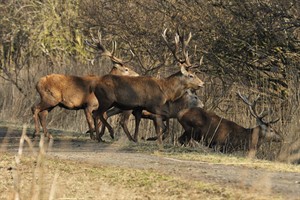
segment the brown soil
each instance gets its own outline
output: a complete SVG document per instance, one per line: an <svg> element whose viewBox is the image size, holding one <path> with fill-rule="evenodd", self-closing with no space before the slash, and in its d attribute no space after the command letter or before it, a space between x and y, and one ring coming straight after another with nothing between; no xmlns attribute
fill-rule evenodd
<svg viewBox="0 0 300 200"><path fill-rule="evenodd" d="M250 168L242 165L240 166L226 164L218 164L199 161L184 160L168 156L162 152L152 153L139 152L130 146L126 138L121 138L117 141L106 143L99 143L90 140L87 136L77 137L71 134L66 137L61 134L61 132L57 132L54 136L55 138L52 142L48 143L48 155L54 158L64 159L93 164L94 165L120 167L147 170L151 169L157 172L176 177L183 178L187 180L198 180L204 182L220 185L226 185L226 187L238 188L257 193L262 193L266 195L271 194L277 194L284 197L284 199L300 199L300 173L285 172L281 172L257 168ZM19 140L22 130L0 127L0 152L17 152L19 145ZM32 142L37 149L38 146L38 139ZM148 142L150 146L156 143ZM26 151L30 151L28 147Z"/></svg>

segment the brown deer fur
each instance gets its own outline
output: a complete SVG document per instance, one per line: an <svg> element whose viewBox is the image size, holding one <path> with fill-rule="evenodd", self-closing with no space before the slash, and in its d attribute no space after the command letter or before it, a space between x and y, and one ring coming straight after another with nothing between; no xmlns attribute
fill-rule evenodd
<svg viewBox="0 0 300 200"><path fill-rule="evenodd" d="M210 146L221 147L228 152L230 152L238 148L246 148L249 152L249 156L252 157L255 155L257 149L261 142L265 139L274 141L278 142L282 141L282 137L272 129L268 123L263 124L259 123L257 127L251 128L245 128L229 120L223 118L219 116L212 112L208 112L201 108L196 107L194 108L185 109L179 112L178 116L178 120L185 130L182 136L180 136L179 141L182 145L186 141L188 141L192 138L198 141L203 140L205 145Z"/></svg>
<svg viewBox="0 0 300 200"><path fill-rule="evenodd" d="M181 97L187 89L197 89L205 84L194 74L187 71L182 65L181 71L165 79L161 79L150 77L129 77L110 75L105 75L98 80L95 87L94 92L99 101L101 98L101 103L96 111L93 112L96 122L98 117L107 128L112 136L114 131L103 116L103 115L108 109L114 106L126 110L138 109L141 113L143 109L160 116L155 119L159 127L162 127L162 120L161 116L168 115L168 110L163 109L163 106L169 101L175 101ZM158 127L156 132L159 138L159 143L162 144L161 131ZM96 132L98 140L101 139L99 131L96 127Z"/></svg>
<svg viewBox="0 0 300 200"><path fill-rule="evenodd" d="M32 107L32 111L35 124L35 131L34 136L39 134L39 121L41 124L45 135L52 139L52 135L48 133L46 126L46 118L48 114L53 108L57 106L72 110L84 109L85 114L88 124L91 137L93 139L94 125L92 115L92 111L98 107L98 101L93 92L91 92L91 88L90 84L94 82L98 77L94 75L82 76L75 76L59 74L51 74L40 78L36 85L36 89L40 96L40 102L36 104ZM138 74L132 70L125 66L121 66L120 64L115 64L110 73L117 75L126 75L137 76Z"/></svg>
<svg viewBox="0 0 300 200"><path fill-rule="evenodd" d="M186 108L197 107L204 107L203 103L196 94L194 94L188 90L183 96L175 101L169 101L163 106L163 110L167 110L168 112L168 116L162 116L163 121L166 121L166 126L168 126L163 128L167 131L166 135L170 134L169 133L169 119L174 118L176 118L179 111ZM138 136L139 124L140 120L136 118L136 126L135 131L134 138L132 138L127 128L129 117L133 111L129 111L128 113L123 116L121 121L120 122L121 125L129 140L134 141L138 141ZM148 119L150 119L155 122L156 114L153 114L147 111L143 110L141 118ZM122 110L115 107L109 110L106 112L108 118L114 115L121 113L124 110ZM154 140L158 138L156 137L155 138L151 138L149 139Z"/></svg>

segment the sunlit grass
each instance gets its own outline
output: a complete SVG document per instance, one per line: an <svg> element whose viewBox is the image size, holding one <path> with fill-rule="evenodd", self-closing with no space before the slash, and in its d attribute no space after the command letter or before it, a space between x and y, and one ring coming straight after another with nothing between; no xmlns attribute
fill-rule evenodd
<svg viewBox="0 0 300 200"><path fill-rule="evenodd" d="M49 158L46 157L42 166L42 172L35 182L41 183L40 197L45 197L49 196L51 185L56 184L55 198L72 198L83 199L94 198L127 199L183 199L268 199L268 197L257 193L245 193L243 189L227 187L222 186L168 175L151 169L145 170L112 166L108 166L94 165L81 162ZM20 194L25 198L29 198L33 194L28 193L33 182L33 174L36 167L36 163L35 158L26 156L22 158L20 165L18 169L11 167L14 159L14 155L8 154L2 154L0 163L1 167L1 184L0 189L2 198L6 194L12 197L13 188L13 180L9 178L11 171L18 170L20 181ZM273 196L272 199L281 199L277 196ZM56 182L53 181L57 174Z"/></svg>
<svg viewBox="0 0 300 200"><path fill-rule="evenodd" d="M278 162L274 161L270 161L258 159L250 159L246 157L244 153L242 154L238 153L232 154L226 154L213 152L211 149L202 146L194 147L195 148L189 147L180 147L172 145L164 145L164 150L158 150L156 142L142 142L138 144L131 143L127 146L123 148L124 150L129 149L132 151L151 154L158 156L174 158L175 159L179 159L195 161L217 164L231 165L247 167L252 168L259 168L268 170L272 171L293 172L300 173L300 166L292 164Z"/></svg>

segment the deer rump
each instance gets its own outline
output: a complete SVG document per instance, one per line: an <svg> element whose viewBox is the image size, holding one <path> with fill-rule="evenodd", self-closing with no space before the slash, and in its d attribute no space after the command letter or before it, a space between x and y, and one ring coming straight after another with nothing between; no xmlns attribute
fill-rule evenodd
<svg viewBox="0 0 300 200"><path fill-rule="evenodd" d="M61 107L72 110L76 110L85 108L90 100L93 100L94 106L96 109L98 106L98 102L93 93L89 89L90 85L94 80L98 78L97 76L93 75L84 76L80 77L60 74L52 74L41 78L37 84L36 88L41 97L41 99L51 106L59 105Z"/></svg>

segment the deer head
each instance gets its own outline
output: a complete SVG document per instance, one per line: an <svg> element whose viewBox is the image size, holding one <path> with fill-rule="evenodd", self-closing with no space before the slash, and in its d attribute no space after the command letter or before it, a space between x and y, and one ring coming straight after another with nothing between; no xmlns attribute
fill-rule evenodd
<svg viewBox="0 0 300 200"><path fill-rule="evenodd" d="M110 58L113 64L113 67L120 71L114 73L117 75L122 75L139 76L139 74L138 74L126 66L126 64L132 60L134 56L133 52L131 50L131 56L129 60L125 61L119 58L114 55L116 51L117 47L117 43L115 42L116 41L112 42L112 51L108 51L105 47L102 42L102 37L100 32L98 29L98 34L96 39L92 33L90 33L92 42L90 42L87 40L85 40L86 45L97 51L92 51L92 53L96 54L96 57L92 60L92 64L95 59L96 59L103 56L106 56Z"/></svg>
<svg viewBox="0 0 300 200"><path fill-rule="evenodd" d="M198 85L194 85L193 89L199 89L199 87L203 87L204 83L204 82L199 79L194 73L188 70L188 69L192 67L192 65L189 58L187 50L187 46L191 39L192 35L193 34L189 33L188 37L185 41L184 37L185 39L184 33L183 35L179 35L179 31L178 30L175 36L175 48L173 49L167 39L167 34L166 36L167 30L168 29L165 29L162 35L163 38L168 48L172 53L174 58L175 58L175 61L179 64L181 72L187 79L190 84L194 84L196 79L198 79L201 81L198 81ZM180 43L181 43L182 58L181 59L179 55Z"/></svg>
<svg viewBox="0 0 300 200"><path fill-rule="evenodd" d="M243 101L243 102L247 104L249 108L251 115L256 118L257 125L260 127L260 137L262 137L266 139L267 140L271 140L277 142L279 142L283 140L282 136L276 131L272 128L271 124L273 124L280 120L278 119L273 119L269 121L265 121L264 119L269 113L270 115L270 111L267 111L263 110L258 114L256 110L256 108L257 102L260 97L261 96L257 96L253 102L252 104L245 96L243 96L239 91L238 93L237 93L239 96Z"/></svg>

